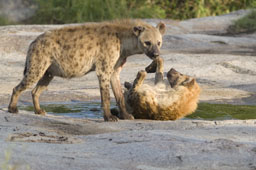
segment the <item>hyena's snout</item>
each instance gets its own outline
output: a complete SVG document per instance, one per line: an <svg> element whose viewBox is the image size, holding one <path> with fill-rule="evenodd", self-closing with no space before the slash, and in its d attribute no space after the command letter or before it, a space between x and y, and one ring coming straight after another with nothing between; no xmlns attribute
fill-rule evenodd
<svg viewBox="0 0 256 170"><path fill-rule="evenodd" d="M154 59L158 57L159 55L160 57L160 49L156 46L152 46L151 48L146 51L146 55L152 59Z"/></svg>

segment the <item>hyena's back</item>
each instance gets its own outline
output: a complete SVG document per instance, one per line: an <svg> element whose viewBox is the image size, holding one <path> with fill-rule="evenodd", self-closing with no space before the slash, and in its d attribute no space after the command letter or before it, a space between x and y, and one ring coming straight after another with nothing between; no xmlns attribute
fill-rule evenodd
<svg viewBox="0 0 256 170"><path fill-rule="evenodd" d="M88 72L94 69L96 60L100 49L99 47L98 36L89 32L85 35L84 30L90 30L90 27L86 29L83 27L75 27L73 28L66 28L45 33L40 36L30 45L26 61L26 66L25 70L30 74L35 74L34 76L38 77L46 71L53 76L58 76L68 78L85 75Z"/></svg>

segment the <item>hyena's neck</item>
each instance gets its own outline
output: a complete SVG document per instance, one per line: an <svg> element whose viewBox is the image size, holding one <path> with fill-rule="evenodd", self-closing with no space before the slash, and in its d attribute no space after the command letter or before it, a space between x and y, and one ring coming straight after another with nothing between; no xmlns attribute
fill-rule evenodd
<svg viewBox="0 0 256 170"><path fill-rule="evenodd" d="M124 35L120 37L121 45L120 53L122 57L126 57L136 54L142 54L143 52L140 48L139 50L138 41L138 40L136 36L132 35Z"/></svg>

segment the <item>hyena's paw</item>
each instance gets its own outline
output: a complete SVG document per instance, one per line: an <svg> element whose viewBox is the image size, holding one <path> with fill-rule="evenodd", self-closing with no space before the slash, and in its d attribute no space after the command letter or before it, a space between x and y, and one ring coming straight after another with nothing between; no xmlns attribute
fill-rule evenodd
<svg viewBox="0 0 256 170"><path fill-rule="evenodd" d="M35 114L40 115L46 115L46 111L42 109L35 111Z"/></svg>
<svg viewBox="0 0 256 170"><path fill-rule="evenodd" d="M120 119L130 120L134 120L134 119L133 115L127 113L122 115L121 114Z"/></svg>
<svg viewBox="0 0 256 170"><path fill-rule="evenodd" d="M117 117L121 116L120 115L119 109L116 107L115 108L111 108L111 110L110 110L112 115L116 116Z"/></svg>
<svg viewBox="0 0 256 170"><path fill-rule="evenodd" d="M18 108L16 107L10 107L9 105L8 110L8 112L17 114L18 112Z"/></svg>
<svg viewBox="0 0 256 170"><path fill-rule="evenodd" d="M107 121L111 122L115 122L119 120L118 117L117 117L113 115L105 116L104 114L104 120Z"/></svg>
<svg viewBox="0 0 256 170"><path fill-rule="evenodd" d="M132 83L128 82L125 82L124 85L125 88L129 90L130 89L132 88Z"/></svg>
<svg viewBox="0 0 256 170"><path fill-rule="evenodd" d="M146 72L149 73L155 73L157 68L157 61L155 60L153 60L151 64L145 68Z"/></svg>

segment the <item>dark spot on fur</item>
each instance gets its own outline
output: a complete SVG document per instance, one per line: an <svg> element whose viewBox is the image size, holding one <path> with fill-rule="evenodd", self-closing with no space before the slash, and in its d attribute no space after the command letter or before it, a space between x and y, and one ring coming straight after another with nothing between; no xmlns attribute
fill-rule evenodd
<svg viewBox="0 0 256 170"><path fill-rule="evenodd" d="M92 46L88 46L87 49L88 51L92 49Z"/></svg>
<svg viewBox="0 0 256 170"><path fill-rule="evenodd" d="M74 28L71 28L67 29L67 32L75 32L75 29Z"/></svg>
<svg viewBox="0 0 256 170"><path fill-rule="evenodd" d="M62 47L66 50L69 50L70 49L70 45L64 45L64 47Z"/></svg>
<svg viewBox="0 0 256 170"><path fill-rule="evenodd" d="M36 55L38 56L39 54L39 50L35 50Z"/></svg>
<svg viewBox="0 0 256 170"><path fill-rule="evenodd" d="M94 41L94 37L90 37L91 42L93 39Z"/></svg>
<svg viewBox="0 0 256 170"><path fill-rule="evenodd" d="M61 44L59 40L55 41L58 42L56 43L60 45Z"/></svg>
<svg viewBox="0 0 256 170"><path fill-rule="evenodd" d="M84 44L80 44L80 48L84 48Z"/></svg>
<svg viewBox="0 0 256 170"><path fill-rule="evenodd" d="M43 42L42 40L42 44L45 46L50 46L50 43L44 40Z"/></svg>
<svg viewBox="0 0 256 170"><path fill-rule="evenodd" d="M80 34L79 39L83 39L83 35L81 35Z"/></svg>
<svg viewBox="0 0 256 170"><path fill-rule="evenodd" d="M107 68L107 62L104 60L102 60L102 71L105 72Z"/></svg>
<svg viewBox="0 0 256 170"><path fill-rule="evenodd" d="M43 55L44 54L46 53L46 49L44 47L42 50ZM41 56L40 55L40 57L41 57Z"/></svg>

